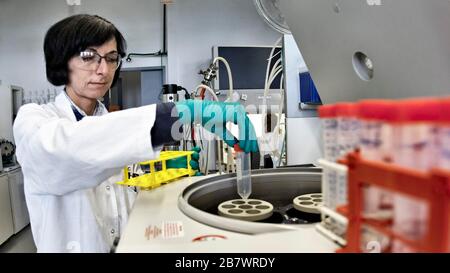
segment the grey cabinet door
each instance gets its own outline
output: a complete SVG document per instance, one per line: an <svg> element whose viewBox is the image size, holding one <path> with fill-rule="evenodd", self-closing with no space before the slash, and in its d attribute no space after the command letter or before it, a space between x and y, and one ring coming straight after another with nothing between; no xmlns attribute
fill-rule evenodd
<svg viewBox="0 0 450 273"><path fill-rule="evenodd" d="M163 83L163 70L152 70L148 71L141 71L141 105L147 105L151 104L160 103L159 95L161 91Z"/></svg>
<svg viewBox="0 0 450 273"><path fill-rule="evenodd" d="M22 175L21 168L12 172L8 173L9 184L10 190L10 195L12 211L13 220L14 228L14 235L20 231L29 224L29 216L27 208L26 203L24 192L23 173Z"/></svg>
<svg viewBox="0 0 450 273"><path fill-rule="evenodd" d="M10 194L9 189L8 177L5 175L0 175L0 220L1 218L0 225L0 244L6 241L9 237L13 235L13 222L11 210Z"/></svg>

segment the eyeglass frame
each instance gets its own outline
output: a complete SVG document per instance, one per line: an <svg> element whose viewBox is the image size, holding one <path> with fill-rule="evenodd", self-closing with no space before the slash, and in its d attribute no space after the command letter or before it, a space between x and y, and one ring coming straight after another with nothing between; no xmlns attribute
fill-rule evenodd
<svg viewBox="0 0 450 273"><path fill-rule="evenodd" d="M94 50L90 49L79 52L78 56L82 62L86 62L83 59L82 54L86 52L87 53L88 52L93 54L99 58L99 59L100 60L96 61L97 65L94 69L87 69L79 68L81 69L90 71L94 71L97 70L101 63L102 59L105 59L105 61L107 65L111 63L107 61L107 59L108 55L113 53L118 55L118 59L116 67L114 68L114 72L115 71L119 68L122 63L122 59L121 55L117 52L110 52L103 56Z"/></svg>

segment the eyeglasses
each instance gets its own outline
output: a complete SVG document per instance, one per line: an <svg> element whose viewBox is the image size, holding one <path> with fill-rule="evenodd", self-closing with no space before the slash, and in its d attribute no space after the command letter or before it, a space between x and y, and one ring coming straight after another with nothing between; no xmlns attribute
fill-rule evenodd
<svg viewBox="0 0 450 273"><path fill-rule="evenodd" d="M119 54L115 52L109 53L104 56L102 56L96 52L94 51L86 50L88 51L84 51L80 52L79 56L81 60L80 68L86 70L97 70L100 64L102 59L105 59L107 65L110 70L116 70L120 65L122 60L120 55Z"/></svg>

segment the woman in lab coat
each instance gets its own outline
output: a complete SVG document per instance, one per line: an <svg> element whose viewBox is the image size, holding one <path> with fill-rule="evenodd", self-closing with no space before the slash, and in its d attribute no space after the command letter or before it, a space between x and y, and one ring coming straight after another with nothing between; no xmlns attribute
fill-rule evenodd
<svg viewBox="0 0 450 273"><path fill-rule="evenodd" d="M28 104L21 107L14 124L14 135L17 148L17 158L22 167L26 199L29 212L33 236L38 252L109 252L123 232L136 193L130 188L117 185L122 179L122 168L127 165L151 159L157 158L163 145L174 140L171 133L172 126L179 121L188 123L198 118L203 126L208 122L217 126L211 131L223 137L227 131L222 132L219 127L229 121L236 123L245 134L239 137L239 145L247 152L258 150L253 128L242 108L235 109L245 117L242 123L233 115L203 116L202 111L210 104L221 109L229 105L219 102L185 101L178 104L169 103L145 106L112 113L108 113L105 107L98 99L103 97L118 78L122 59L125 55L125 39L113 24L98 16L84 15L75 15L58 22L48 30L44 43L47 79L56 86L64 85L65 89L56 97L55 102L44 105ZM237 140L227 138L226 143L233 145ZM194 111L194 107L201 107L200 111ZM184 112L178 118L177 112Z"/></svg>

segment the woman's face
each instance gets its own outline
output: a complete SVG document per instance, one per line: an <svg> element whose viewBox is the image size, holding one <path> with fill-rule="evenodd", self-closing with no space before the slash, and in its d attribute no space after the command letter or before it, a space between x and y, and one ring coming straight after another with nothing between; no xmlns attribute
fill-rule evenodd
<svg viewBox="0 0 450 273"><path fill-rule="evenodd" d="M88 47L85 52L82 53L83 57L75 56L69 60L68 64L69 76L69 82L66 86L69 88L79 97L92 100L96 100L104 96L106 92L110 89L117 67L111 63L111 58L102 58L99 63L94 59L99 57L95 54L102 56L118 56L117 51L117 44L114 38L97 47ZM86 51L88 54L83 55Z"/></svg>

